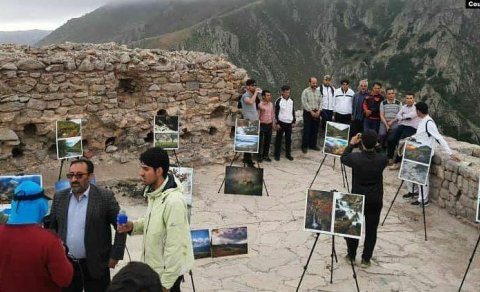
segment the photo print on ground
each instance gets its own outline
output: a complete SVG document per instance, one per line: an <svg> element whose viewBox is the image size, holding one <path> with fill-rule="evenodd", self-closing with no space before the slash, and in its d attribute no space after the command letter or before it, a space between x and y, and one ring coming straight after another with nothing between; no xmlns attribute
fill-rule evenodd
<svg viewBox="0 0 480 292"><path fill-rule="evenodd" d="M59 160L68 158L81 157L83 154L82 138L81 119L71 119L73 120L61 121L56 121L56 135L57 157Z"/></svg>
<svg viewBox="0 0 480 292"><path fill-rule="evenodd" d="M170 172L182 183L183 189L183 193L185 200L187 204L188 212L188 217L190 223L191 214L193 199L192 191L193 189L193 169L191 168L179 167L170 167Z"/></svg>
<svg viewBox="0 0 480 292"><path fill-rule="evenodd" d="M263 169L259 168L243 167L227 166L225 172L225 183L224 194L248 195L251 196L262 196L263 188Z"/></svg>
<svg viewBox="0 0 480 292"><path fill-rule="evenodd" d="M43 184L43 180L41 175L24 175L22 176L0 176L0 204L10 204L16 187L21 183L25 181L30 181L39 184L42 188Z"/></svg>
<svg viewBox="0 0 480 292"><path fill-rule="evenodd" d="M310 189L306 191L306 207L304 223L304 229L307 231L324 233L331 234L333 233L332 217L333 203L333 199L334 193L325 191L313 190Z"/></svg>
<svg viewBox="0 0 480 292"><path fill-rule="evenodd" d="M433 152L432 148L426 145L413 141L406 141L403 152L403 157L402 162L399 173L399 179L422 185L426 185Z"/></svg>
<svg viewBox="0 0 480 292"><path fill-rule="evenodd" d="M327 122L325 134L324 144L323 151L324 154L328 154L336 156L341 156L348 144L348 142L350 127L349 125L339 123L331 122Z"/></svg>
<svg viewBox="0 0 480 292"><path fill-rule="evenodd" d="M166 150L174 150L179 149L179 117L177 116L157 115L154 119L154 147L160 147Z"/></svg>
<svg viewBox="0 0 480 292"><path fill-rule="evenodd" d="M235 255L248 254L248 246L247 227L239 227L235 228L228 228L212 229L212 257L219 257Z"/></svg>
<svg viewBox="0 0 480 292"><path fill-rule="evenodd" d="M260 120L252 121L244 119L237 119L235 128L234 149L235 152L258 153L259 143Z"/></svg>
<svg viewBox="0 0 480 292"><path fill-rule="evenodd" d="M209 231L208 229L202 229L198 230L191 230L192 246L193 246L194 258L197 259L210 257L212 256L211 249L211 243Z"/></svg>
<svg viewBox="0 0 480 292"><path fill-rule="evenodd" d="M364 220L364 195L350 194L335 192L334 195L334 207L335 205L333 228L334 234L339 236L360 239L362 234L362 228Z"/></svg>

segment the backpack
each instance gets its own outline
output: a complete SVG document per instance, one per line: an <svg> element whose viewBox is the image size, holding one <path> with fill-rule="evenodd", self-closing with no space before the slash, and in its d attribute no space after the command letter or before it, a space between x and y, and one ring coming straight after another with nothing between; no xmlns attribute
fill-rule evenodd
<svg viewBox="0 0 480 292"><path fill-rule="evenodd" d="M432 121L433 120L428 120L426 123L425 129L427 134L429 138L432 136L429 132L428 129L428 123ZM436 142L440 144L439 140L434 137L434 138L436 141Z"/></svg>

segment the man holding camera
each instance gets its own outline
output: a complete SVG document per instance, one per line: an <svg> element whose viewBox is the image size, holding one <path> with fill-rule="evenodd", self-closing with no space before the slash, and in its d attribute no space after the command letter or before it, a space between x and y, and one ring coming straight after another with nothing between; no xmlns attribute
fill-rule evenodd
<svg viewBox="0 0 480 292"><path fill-rule="evenodd" d="M364 213L365 217L365 235L364 248L361 263L362 267L368 267L372 264L370 261L375 247L377 235L377 229L383 204L383 172L387 164L388 159L386 155L382 153L377 153L376 149L377 139L377 134L374 130L368 129L364 133L353 136L349 144L341 156L341 163L352 168L352 193L364 195L365 199ZM359 239L346 238L348 251L347 259L355 262L356 251L359 243ZM355 146L361 144L362 152L352 152Z"/></svg>
<svg viewBox="0 0 480 292"><path fill-rule="evenodd" d="M261 94L261 89L256 87L256 81L253 79L248 79L246 82L246 91L242 96L240 100L242 107L242 112L244 119L251 120L249 121L254 121L259 119L257 108L257 101L259 101L259 94ZM254 166L251 153L244 153L243 161L249 168Z"/></svg>
<svg viewBox="0 0 480 292"><path fill-rule="evenodd" d="M49 228L55 230L69 250L69 254L74 261L74 275L71 285L63 291L79 292L83 291L88 292L105 291L110 283L110 269L113 269L124 254L126 235L116 232L113 247L111 225L116 229L116 222L119 211L119 206L112 192L89 183L94 171L94 164L85 158L71 161L69 171L66 176L69 180L71 188L56 193L52 205Z"/></svg>

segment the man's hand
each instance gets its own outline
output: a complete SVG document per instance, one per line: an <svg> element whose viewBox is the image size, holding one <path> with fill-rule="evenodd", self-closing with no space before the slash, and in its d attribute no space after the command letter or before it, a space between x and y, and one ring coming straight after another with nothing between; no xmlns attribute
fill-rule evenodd
<svg viewBox="0 0 480 292"><path fill-rule="evenodd" d="M296 123L292 123L292 128L295 128L296 127Z"/></svg>
<svg viewBox="0 0 480 292"><path fill-rule="evenodd" d="M133 222L131 221L129 221L125 224L121 224L117 225L117 232L120 233L125 233L129 232L133 230Z"/></svg>
<svg viewBox="0 0 480 292"><path fill-rule="evenodd" d="M361 141L361 135L359 132L358 134L352 137L350 143L350 145L356 145L360 143Z"/></svg>
<svg viewBox="0 0 480 292"><path fill-rule="evenodd" d="M114 269L118 263L118 260L115 260L110 258L109 261L108 266L110 269Z"/></svg>
<svg viewBox="0 0 480 292"><path fill-rule="evenodd" d="M162 286L162 292L168 292L171 290L169 289L168 289Z"/></svg>
<svg viewBox="0 0 480 292"><path fill-rule="evenodd" d="M366 110L365 113L366 117L369 117L372 113L372 111L370 110Z"/></svg>

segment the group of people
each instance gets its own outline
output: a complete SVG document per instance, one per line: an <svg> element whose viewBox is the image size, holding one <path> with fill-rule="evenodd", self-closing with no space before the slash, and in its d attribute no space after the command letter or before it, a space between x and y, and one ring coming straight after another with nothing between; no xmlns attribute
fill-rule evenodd
<svg viewBox="0 0 480 292"><path fill-rule="evenodd" d="M91 183L94 173L94 166L91 161L83 158L71 161L69 171L66 175L70 183L71 188L55 193L49 216L45 216L48 211L48 199L39 185L31 181L22 182L16 187L11 206L11 214L5 224L0 225L0 274L3 278L0 282L0 291L65 291L69 292L142 291L180 291L180 284L184 275L192 269L194 260L186 202L183 197L182 185L169 171L169 158L167 152L160 148L150 148L140 155L140 176L145 186L144 194L148 201L148 207L145 216L135 221L129 221L124 224L117 224L117 216L120 210L119 205L111 191L97 186ZM128 265L114 277L111 285L110 270L115 268L119 260L123 259L127 234L143 234L143 250L141 259L147 266L139 264ZM112 226L116 232L112 243Z"/></svg>
<svg viewBox="0 0 480 292"><path fill-rule="evenodd" d="M137 291L156 291L152 287L168 291L180 291L180 285L184 275L192 269L194 260L186 202L183 197L181 183L169 171L170 164L167 152L160 148L150 148L140 155L140 176L145 186L144 193L149 202L145 217L117 225L117 216L121 210L112 192L91 183L94 173L94 166L91 161L83 158L71 161L67 176L71 188L56 193L48 217L48 199L39 185L33 182L23 182L16 187L11 206L11 214L6 222L0 222L0 274L4 280L0 281L0 291L66 291L70 292L121 291L135 291L133 287L145 286ZM351 139L341 157L341 162L352 169L352 193L365 195L365 238L362 265L369 266L377 238L377 230L383 199L383 172L389 163L395 168L399 165L393 163L393 153L400 139L408 137L431 147L438 142L453 159L458 160L438 131L436 124L428 114L428 106L423 102L415 103L414 94L406 93L404 104L397 100L393 88L386 89L386 99L381 93L381 83L375 82L370 92L366 80L360 81L358 93L351 91L348 79L341 80L341 87L336 89L331 86L331 76L325 75L322 85L317 86L317 78L309 78L309 86L301 92L304 126L301 151L320 150L316 143L320 125L323 129L328 121L349 124L351 128ZM259 160L270 161L269 152L272 129L277 131L274 150L275 161L280 159L282 138L285 134L286 159L293 160L291 153L291 134L296 122L294 103L290 96L290 86L281 86L281 96L272 104L272 94L267 90L258 90L254 79L246 81L246 91L240 99L244 118L251 120L260 120L261 143L262 147L258 155ZM123 259L127 234L143 234L143 250L141 260L144 264L129 264L110 281L110 271ZM412 204L428 206L428 185L407 184L408 193L404 195L405 199L419 198ZM359 243L357 239L347 239L348 261L354 261ZM251 154L246 153L243 160L249 166L253 166ZM146 287L146 280L138 280L138 275L151 277ZM386 153L379 151L379 145L388 147ZM112 245L112 226L115 231Z"/></svg>

